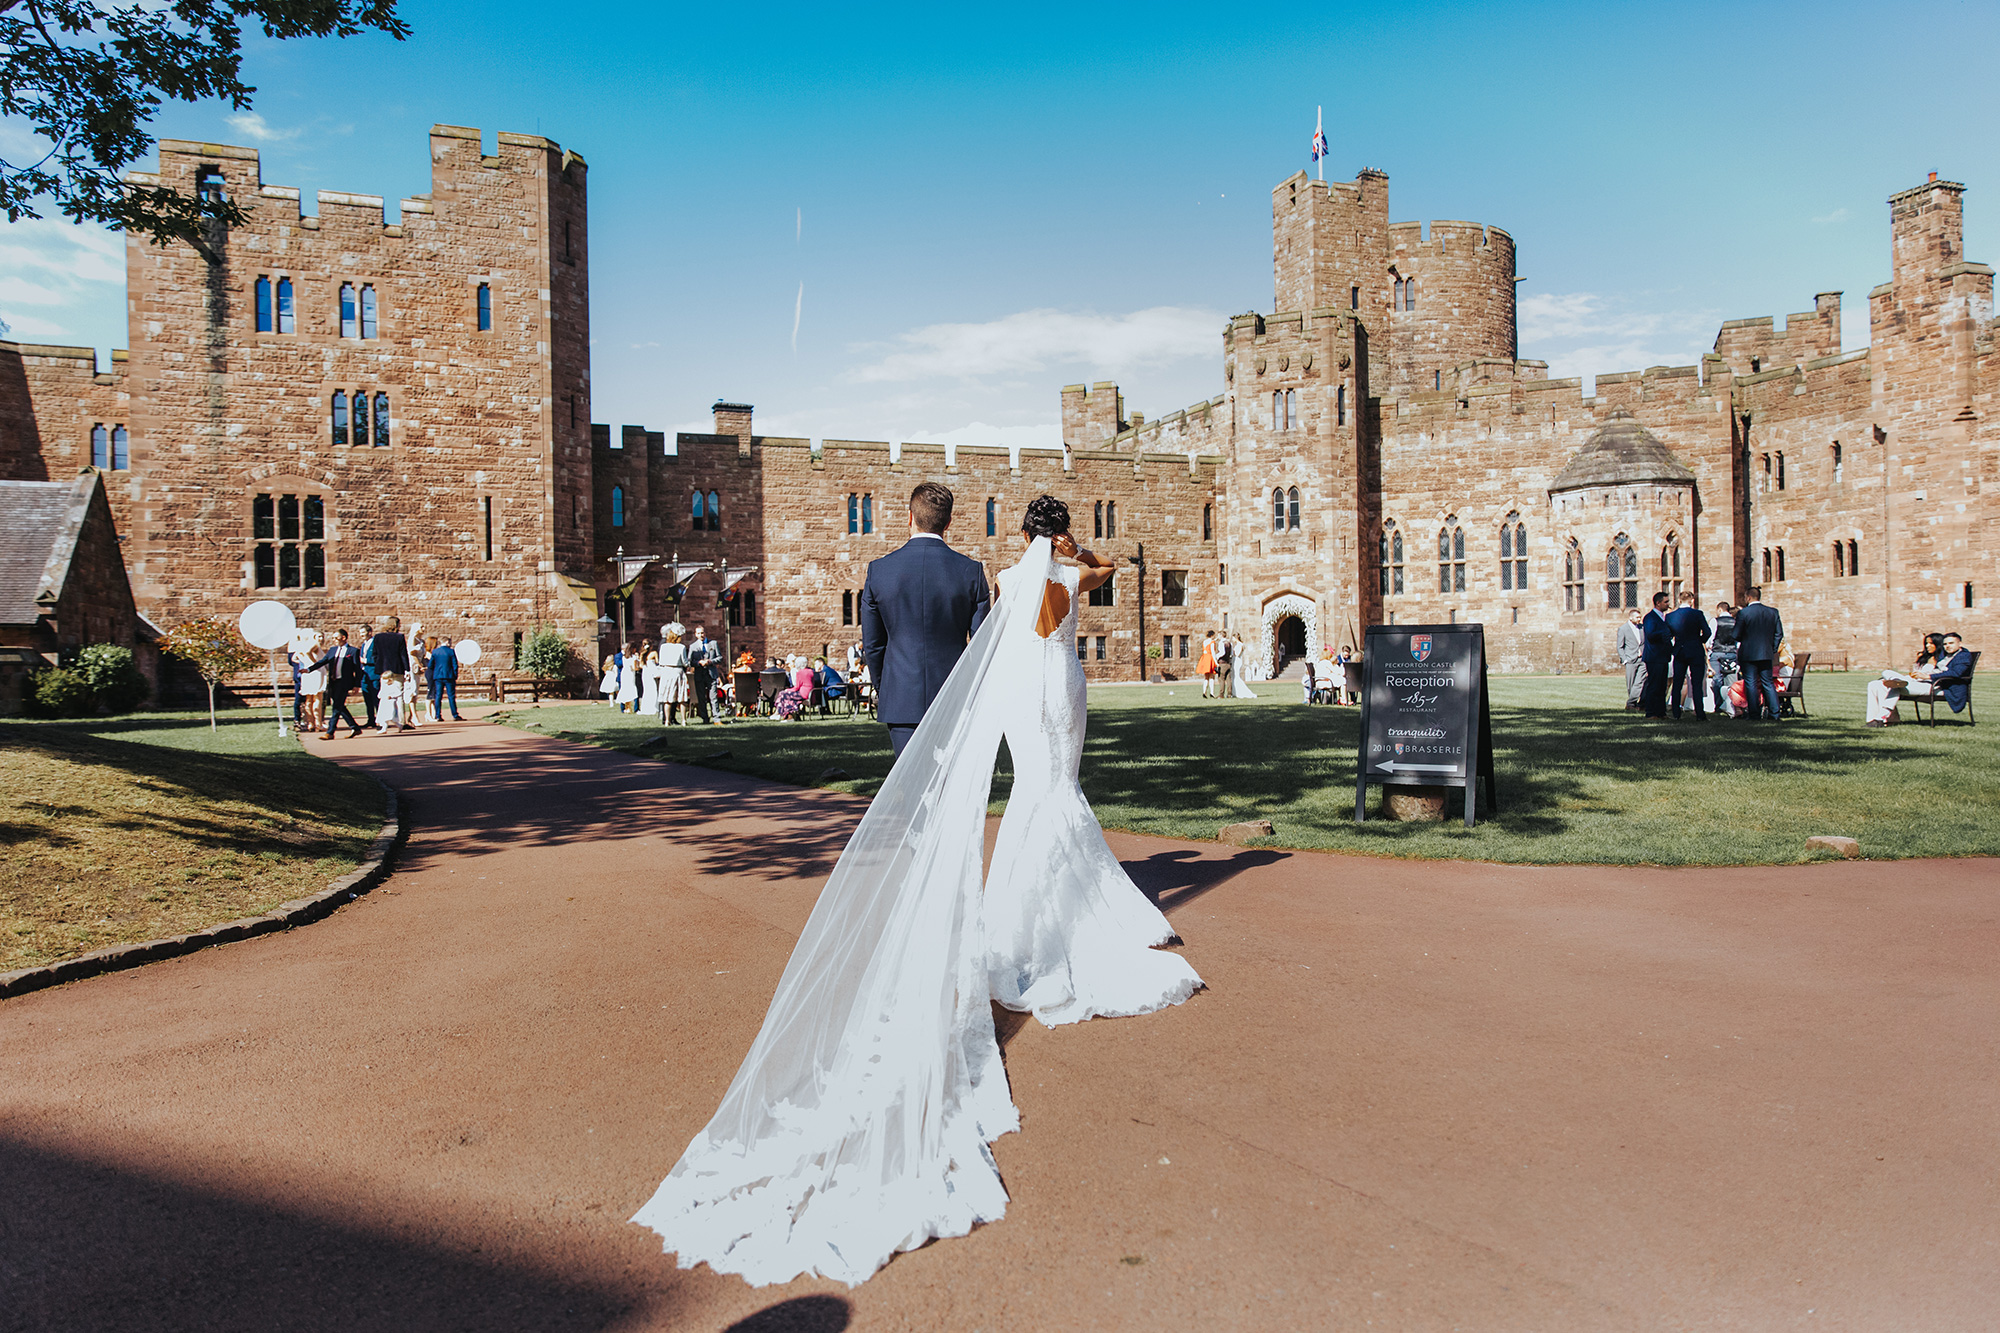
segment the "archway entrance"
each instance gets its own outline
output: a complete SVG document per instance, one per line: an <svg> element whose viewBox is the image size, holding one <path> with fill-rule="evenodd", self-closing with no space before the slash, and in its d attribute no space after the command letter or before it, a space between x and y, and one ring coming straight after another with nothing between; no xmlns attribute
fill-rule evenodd
<svg viewBox="0 0 2000 1333"><path fill-rule="evenodd" d="M1306 630L1303 620L1295 615L1287 615L1280 618L1273 627L1275 654L1273 668L1273 677L1282 675L1290 664L1304 658L1309 651Z"/></svg>

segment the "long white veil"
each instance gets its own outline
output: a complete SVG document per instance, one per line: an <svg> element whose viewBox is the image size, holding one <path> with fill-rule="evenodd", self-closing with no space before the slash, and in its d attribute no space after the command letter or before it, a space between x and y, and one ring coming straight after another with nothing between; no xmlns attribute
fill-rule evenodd
<svg viewBox="0 0 2000 1333"><path fill-rule="evenodd" d="M822 892L779 983L762 1028L714 1116L633 1220L655 1230L684 1269L703 1262L762 1286L810 1272L857 1285L896 1253L1001 1217L1008 1199L988 1144L1018 1126L995 1036L978 936L984 822L1009 691L1031 689L1035 626L1052 561L1049 539L1034 540L865 814Z"/></svg>

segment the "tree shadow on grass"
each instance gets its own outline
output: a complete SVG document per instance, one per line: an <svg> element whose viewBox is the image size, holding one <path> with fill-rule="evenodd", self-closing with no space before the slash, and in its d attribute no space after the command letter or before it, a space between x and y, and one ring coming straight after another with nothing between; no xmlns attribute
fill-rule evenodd
<svg viewBox="0 0 2000 1333"><path fill-rule="evenodd" d="M10 1329L60 1329L75 1333L180 1330L394 1331L527 1329L596 1330L613 1325L633 1306L632 1298L611 1288L437 1243L375 1232L78 1158L29 1144L0 1140L0 1324ZM803 1330L842 1328L842 1324L770 1324Z"/></svg>
<svg viewBox="0 0 2000 1333"><path fill-rule="evenodd" d="M1360 720L1358 709L1299 707L1295 709L1179 709L1171 717L1171 752L1162 753L1162 718L1139 708L1102 710L1092 715L1082 778L1092 804L1109 811L1144 811L1154 819L1136 826L1145 832L1162 825L1211 828L1218 822L1297 807L1307 794L1336 798L1315 817L1340 819L1342 840L1392 846L1437 825L1350 824ZM1519 837L1559 838L1572 829L1578 816L1618 811L1597 793L1606 779L1701 783L1722 772L1753 775L1778 790L1790 779L1835 773L1853 765L1856 740L1851 723L1817 719L1789 719L1777 724L1732 721L1647 723L1629 714L1594 707L1492 707L1498 812L1489 811L1482 795L1480 817ZM1867 758L1876 762L1916 759L1937 753L1929 745L1888 741L1877 733L1868 738ZM1446 809L1455 816L1460 800L1454 792ZM1370 790L1370 812L1379 802L1379 789Z"/></svg>
<svg viewBox="0 0 2000 1333"><path fill-rule="evenodd" d="M29 811L44 810L52 822L39 826L9 825L10 842L36 835L54 842L68 841L62 820L86 818L101 828L128 833L158 832L199 841L214 851L252 854L278 848L309 857L355 857L373 835L380 816L380 795L374 785L332 769L302 750L267 753L213 753L154 745L95 734L97 723L91 729L57 725L0 727L0 747L34 753L82 766L111 769L173 799L181 814L134 808L108 809L26 798ZM223 802L247 802L270 807L273 817L260 822L254 815L217 819L190 812ZM343 837L307 833L292 816L309 816L349 825L354 832Z"/></svg>
<svg viewBox="0 0 2000 1333"><path fill-rule="evenodd" d="M832 1295L815 1295L785 1300L730 1325L723 1333L843 1333L852 1321L852 1306L848 1301Z"/></svg>

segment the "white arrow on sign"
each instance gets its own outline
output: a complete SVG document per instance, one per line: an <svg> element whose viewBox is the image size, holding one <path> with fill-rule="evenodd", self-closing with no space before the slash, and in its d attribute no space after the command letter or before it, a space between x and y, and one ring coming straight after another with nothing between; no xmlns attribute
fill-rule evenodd
<svg viewBox="0 0 2000 1333"><path fill-rule="evenodd" d="M1378 770L1391 773L1404 772L1427 772L1456 773L1460 765L1455 764L1427 764L1399 763L1391 760L1379 762L1377 766Z"/></svg>

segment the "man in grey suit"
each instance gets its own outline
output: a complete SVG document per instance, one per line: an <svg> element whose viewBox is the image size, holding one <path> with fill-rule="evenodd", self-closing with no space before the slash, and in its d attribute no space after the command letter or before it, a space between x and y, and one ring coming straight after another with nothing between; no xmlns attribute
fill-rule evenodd
<svg viewBox="0 0 2000 1333"><path fill-rule="evenodd" d="M1628 699L1626 705L1627 711L1641 708L1641 693L1645 678L1645 668L1643 663L1644 639L1642 628L1642 613L1636 608L1629 612L1626 622L1620 625L1616 640L1618 659L1626 674Z"/></svg>
<svg viewBox="0 0 2000 1333"><path fill-rule="evenodd" d="M1752 586L1748 591L1748 601L1737 613L1736 627L1738 664L1745 684L1748 720L1760 721L1767 702L1770 722L1779 720L1780 701L1774 675L1774 666L1785 634L1779 612L1761 602L1761 588Z"/></svg>
<svg viewBox="0 0 2000 1333"><path fill-rule="evenodd" d="M990 591L983 563L952 550L943 539L952 515L953 493L938 483L924 482L915 487L910 498L910 540L901 548L870 563L861 597L863 655L874 683L878 718L887 725L895 755L899 756L990 608Z"/></svg>

